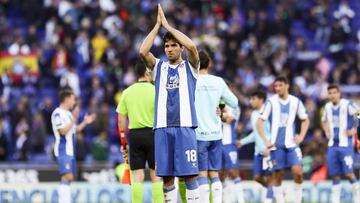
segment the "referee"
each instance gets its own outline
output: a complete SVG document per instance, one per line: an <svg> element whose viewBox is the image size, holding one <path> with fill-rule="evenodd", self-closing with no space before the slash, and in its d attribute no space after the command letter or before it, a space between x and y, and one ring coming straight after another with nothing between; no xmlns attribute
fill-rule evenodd
<svg viewBox="0 0 360 203"><path fill-rule="evenodd" d="M142 203L143 193L142 191L144 179L144 172L146 161L150 169L150 175L152 182L152 192L153 202L164 202L163 197L162 185L161 178L155 175L154 141L154 135L152 130L153 126L154 116L155 88L151 82L151 75L147 73L145 65L142 62L136 63L135 72L138 78L138 81L123 91L120 102L117 107L117 110L119 123L118 123L120 132L125 132L127 117L129 121L128 127L130 132L129 140L130 150L130 155L129 159L130 163L130 167L133 174L132 185L131 183L132 203Z"/></svg>

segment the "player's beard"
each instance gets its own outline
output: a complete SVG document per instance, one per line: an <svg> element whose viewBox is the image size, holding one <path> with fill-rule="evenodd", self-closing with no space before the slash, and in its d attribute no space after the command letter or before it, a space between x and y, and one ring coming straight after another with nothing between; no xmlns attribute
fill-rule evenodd
<svg viewBox="0 0 360 203"><path fill-rule="evenodd" d="M177 62L179 60L180 56L180 54L171 54L173 55L168 55L168 60L171 62L169 63L173 63L172 64Z"/></svg>

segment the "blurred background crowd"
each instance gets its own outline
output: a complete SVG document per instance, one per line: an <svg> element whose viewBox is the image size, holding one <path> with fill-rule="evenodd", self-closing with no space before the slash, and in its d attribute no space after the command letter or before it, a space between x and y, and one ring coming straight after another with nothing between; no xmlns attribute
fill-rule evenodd
<svg viewBox="0 0 360 203"><path fill-rule="evenodd" d="M83 134L77 136L76 156L79 161L114 160L119 154L119 143L116 130L117 120L115 110L123 89L133 83L136 79L133 68L138 59L138 47L155 23L157 2L161 4L170 23L194 40L199 49L205 49L211 54L213 61L212 72L230 81L233 90L239 98L242 112L237 130L240 137L247 135L251 130L250 120L249 95L254 89L260 88L271 94L273 90L271 85L275 77L280 74L288 76L291 82L291 92L302 99L309 113L311 125L308 135L302 147L306 158L305 170L310 173L324 167L326 140L320 128L320 112L326 98L328 83L341 83L344 95L357 101L360 89L360 1L354 0L201 0L192 1L157 0L0 0L0 128L0 161L16 161L31 160L52 161L52 146L53 138L50 117L53 110L58 104L57 91L63 87L71 87L78 97L82 115L86 112L94 112L98 115L95 124L86 128ZM155 41L152 51L156 56L165 57L160 35ZM245 147L240 154L240 159L252 159L252 147ZM32 57L36 62L30 65L21 60L23 56ZM9 59L11 63L1 62Z"/></svg>

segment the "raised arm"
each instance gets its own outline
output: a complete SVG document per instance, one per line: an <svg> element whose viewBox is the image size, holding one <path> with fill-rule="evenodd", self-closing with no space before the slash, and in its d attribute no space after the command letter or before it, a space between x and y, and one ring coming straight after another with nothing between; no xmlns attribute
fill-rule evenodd
<svg viewBox="0 0 360 203"><path fill-rule="evenodd" d="M180 44L184 46L186 50L187 57L190 63L193 67L197 69L199 65L199 57L198 52L196 46L192 40L184 34L178 30L169 25L169 24L167 21L163 11L160 5L159 4L159 8L158 8L160 12L161 22L162 26L176 38Z"/></svg>
<svg viewBox="0 0 360 203"><path fill-rule="evenodd" d="M157 21L154 27L144 40L140 47L139 54L145 64L149 69L153 70L154 66L155 66L156 60L154 56L150 51L150 50L159 31L161 27L160 9L159 5L158 8Z"/></svg>

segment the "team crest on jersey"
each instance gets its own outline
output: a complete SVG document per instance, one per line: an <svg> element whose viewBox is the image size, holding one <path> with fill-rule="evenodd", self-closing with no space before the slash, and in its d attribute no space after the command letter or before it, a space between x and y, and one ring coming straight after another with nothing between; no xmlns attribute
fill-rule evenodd
<svg viewBox="0 0 360 203"><path fill-rule="evenodd" d="M176 75L168 76L168 78L166 86L167 89L174 89L179 88L179 76L178 74L174 74Z"/></svg>
<svg viewBox="0 0 360 203"><path fill-rule="evenodd" d="M70 169L70 165L71 164L67 163L65 164L65 168L69 170Z"/></svg>

